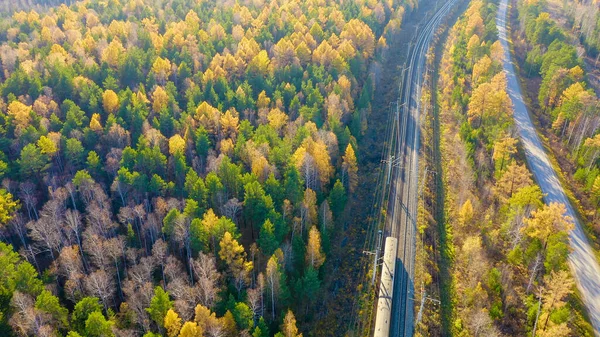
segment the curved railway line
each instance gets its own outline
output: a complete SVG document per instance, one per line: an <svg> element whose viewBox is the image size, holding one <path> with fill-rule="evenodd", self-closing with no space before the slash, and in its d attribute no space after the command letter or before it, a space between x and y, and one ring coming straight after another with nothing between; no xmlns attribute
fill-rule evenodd
<svg viewBox="0 0 600 337"><path fill-rule="evenodd" d="M407 51L408 55L400 82L395 113L391 114L389 152L394 155L388 161L388 177L390 177L388 191L387 213L384 232L386 243L376 318L374 336L412 336L414 328L414 267L416 244L416 220L418 196L418 161L420 137L420 99L426 55L435 32L441 21L458 0L448 0L438 7L436 2L435 13L422 24L418 24L416 33ZM390 253L391 246L395 246L395 254ZM390 278L393 284L392 289L388 289Z"/></svg>

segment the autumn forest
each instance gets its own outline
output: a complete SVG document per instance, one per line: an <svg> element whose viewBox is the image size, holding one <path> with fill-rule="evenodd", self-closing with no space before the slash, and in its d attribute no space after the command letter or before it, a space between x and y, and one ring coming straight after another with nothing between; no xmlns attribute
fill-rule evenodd
<svg viewBox="0 0 600 337"><path fill-rule="evenodd" d="M600 334L600 313L582 283L600 281L600 273L583 275L575 257L579 246L589 247L593 269L600 246L600 62L600 4L596 1L550 0L385 0L77 0L14 0L0 5L0 336L130 337L223 337L380 336L373 330L384 269L382 239L391 234L382 177L405 177L390 170L415 175L418 205L413 236L415 268L407 289L415 319L408 326L412 336L592 336ZM424 61L416 97L419 168L413 173L386 153L392 146L385 131L395 120L387 111L399 111L398 86L419 32L441 7L446 10L422 54ZM565 201L555 202L532 156L544 152ZM515 99L521 99L543 148L532 152ZM404 266L397 251L396 271Z"/></svg>
<svg viewBox="0 0 600 337"><path fill-rule="evenodd" d="M374 85L368 70L386 47L386 35L398 31L406 3L311 1L217 1L92 0L40 9L21 9L5 15L0 22L0 120L1 228L0 329L14 336L300 336L301 330L345 328L334 316L347 317L346 309L329 306L328 299L337 257L332 252L353 218L345 212L358 188L357 143L367 125ZM340 330L313 334L338 335Z"/></svg>

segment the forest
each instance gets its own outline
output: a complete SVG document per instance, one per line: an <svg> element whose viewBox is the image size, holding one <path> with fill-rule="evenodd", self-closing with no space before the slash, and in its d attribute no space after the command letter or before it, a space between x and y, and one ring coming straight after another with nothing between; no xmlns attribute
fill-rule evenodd
<svg viewBox="0 0 600 337"><path fill-rule="evenodd" d="M443 334L458 336L540 336L593 336L593 331L586 319L567 260L569 252L568 233L573 227L573 221L565 215L565 204L544 204L542 191L536 184L525 162L523 150L512 118L512 105L506 90L506 77L502 69L503 52L496 28L497 0L477 0L471 2L467 10L451 30L439 66L439 80L432 95L436 96L438 115L441 182L438 199L444 204L428 208L431 218L425 225L439 231L440 237L429 243L429 250L440 249L441 261L445 262L449 279L443 279L444 265L438 265L440 269L431 268L437 276L442 304L440 320L423 321L422 332L433 331L441 321ZM556 44L549 49L558 51L546 57L539 67L549 74L557 74L555 66L562 63L567 69L565 76L583 76L574 63L569 63L570 53L563 53L567 46ZM434 207L444 207L441 216L435 216ZM436 193L430 187L426 193Z"/></svg>
<svg viewBox="0 0 600 337"><path fill-rule="evenodd" d="M599 138L597 134L600 108L600 101L597 94L598 86L595 80L597 70L590 56L595 55L593 50L585 48L586 43L580 44L572 31L567 29L567 23L559 21L558 17L546 2L535 2L530 4L523 3L518 8L517 27L515 31L518 41L515 50L521 64L522 76L526 85L531 107L537 116L564 176L568 181L580 214L587 220L587 235L593 240L600 232L596 211L599 205L600 171L598 160ZM568 17L569 13L567 10L563 15Z"/></svg>
<svg viewBox="0 0 600 337"><path fill-rule="evenodd" d="M387 47L386 38L398 32L405 10L416 6L412 1L296 1L87 0L38 11L31 9L17 11L0 19L0 188L0 331L12 336L262 336L343 335L351 308L337 303L340 296L356 296L356 281L349 275L336 275L341 257L357 248L344 245L346 233L353 227L353 214L348 214L360 180L361 168L357 144L368 126L374 87L374 67Z"/></svg>
<svg viewBox="0 0 600 337"><path fill-rule="evenodd" d="M577 30L580 42L584 45L589 56L596 59L596 63L600 58L600 8L592 1L564 1L562 9L564 10L568 17L568 22L576 32Z"/></svg>

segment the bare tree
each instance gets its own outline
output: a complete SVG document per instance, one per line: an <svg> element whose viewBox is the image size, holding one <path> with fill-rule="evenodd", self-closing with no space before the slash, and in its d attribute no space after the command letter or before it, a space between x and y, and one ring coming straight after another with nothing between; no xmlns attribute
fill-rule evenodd
<svg viewBox="0 0 600 337"><path fill-rule="evenodd" d="M222 207L221 205L221 213L225 216L231 219L237 224L239 212L241 211L242 207L242 202L241 202L236 198L232 198L227 201Z"/></svg>
<svg viewBox="0 0 600 337"><path fill-rule="evenodd" d="M156 263L152 257L142 257L139 262L139 263L129 268L128 273L129 278L138 286L148 282L152 283L152 274L154 270Z"/></svg>
<svg viewBox="0 0 600 337"><path fill-rule="evenodd" d="M172 256L168 256L166 259L165 267L164 268L164 272L166 276L167 282L170 282L178 278L185 273L185 271L182 263L176 257Z"/></svg>
<svg viewBox="0 0 600 337"><path fill-rule="evenodd" d="M67 230L69 236L71 236L75 239L75 243L78 245L82 260L84 268L87 268L87 264L85 258L83 254L82 239L83 224L81 221L81 217L80 213L76 210L66 210L64 217L64 225Z"/></svg>
<svg viewBox="0 0 600 337"><path fill-rule="evenodd" d="M10 222L10 227L13 233L16 234L26 254L22 254L27 258L29 262L36 266L37 270L41 270L37 262L36 256L31 246L27 237L27 233L26 220L22 213L17 212Z"/></svg>
<svg viewBox="0 0 600 337"><path fill-rule="evenodd" d="M200 290L199 297L200 295L199 302L209 308L213 306L217 299L218 289L218 282L220 275L216 267L216 262L215 257L201 253L193 262L193 268L197 281L197 286Z"/></svg>
<svg viewBox="0 0 600 337"><path fill-rule="evenodd" d="M27 209L28 215L30 220L38 219L39 217L36 209L37 199L35 195L36 189L36 185L31 182L27 181L28 182L23 182L19 184L19 197L24 203Z"/></svg>
<svg viewBox="0 0 600 337"><path fill-rule="evenodd" d="M257 265L256 256L260 257L259 251L260 252L258 245L254 241L250 246L249 250L252 263L253 267ZM253 287L256 281L256 269L258 268L252 268L252 276L251 283Z"/></svg>
<svg viewBox="0 0 600 337"><path fill-rule="evenodd" d="M153 243L160 238L165 239L162 232L162 228L163 224L161 220L164 216L162 217L155 212L152 213L148 214L147 218L144 224L143 230L150 239L150 243L154 244Z"/></svg>
<svg viewBox="0 0 600 337"><path fill-rule="evenodd" d="M114 267L116 271L118 285L119 295L120 299L123 299L120 269L119 265L125 249L125 241L122 236L118 236L109 239L105 242L104 246L107 256L113 261Z"/></svg>
<svg viewBox="0 0 600 337"><path fill-rule="evenodd" d="M163 281L166 286L165 271L165 267L167 255L167 251L168 247L166 241L165 243L162 239L158 239L154 244L152 248L152 255L157 263L160 265L161 269L161 273Z"/></svg>
<svg viewBox="0 0 600 337"><path fill-rule="evenodd" d="M84 242L84 247L85 251L90 257L91 262L98 268L104 270L112 263L106 253L105 241L102 237L98 235L88 228L83 234Z"/></svg>
<svg viewBox="0 0 600 337"><path fill-rule="evenodd" d="M262 299L262 295L263 289L258 288L254 288L248 289L247 294L247 302L250 309L252 310L254 323L256 324L256 319L261 316L262 303L261 305Z"/></svg>
<svg viewBox="0 0 600 337"><path fill-rule="evenodd" d="M192 261L191 241L190 232L190 220L186 215L181 214L175 219L174 228L174 232L173 239L179 246L179 248L185 252L185 261L189 268L189 273L190 279L193 285L194 279L193 280Z"/></svg>
<svg viewBox="0 0 600 337"><path fill-rule="evenodd" d="M84 179L86 180L82 180L77 188L77 190L81 199L84 203L85 205L89 205L96 197L94 192L98 190L98 185L91 179Z"/></svg>
<svg viewBox="0 0 600 337"><path fill-rule="evenodd" d="M275 318L275 311L276 297L279 296L280 286L280 273L278 264L276 256L272 256L269 260L267 264L266 273L265 277L267 286L269 290L271 302L271 306L272 320L276 319Z"/></svg>
<svg viewBox="0 0 600 337"><path fill-rule="evenodd" d="M82 261L78 246L75 245L64 247L61 251L57 260L59 273L67 278L64 288L66 297L75 302L80 299L84 292L83 281L85 275Z"/></svg>
<svg viewBox="0 0 600 337"><path fill-rule="evenodd" d="M531 269L531 272L528 284L526 289L526 293L529 293L532 285L533 285L533 283L537 277L538 271L541 266L542 262L542 254L538 253Z"/></svg>
<svg viewBox="0 0 600 337"><path fill-rule="evenodd" d="M102 270L98 270L90 274L85 280L85 287L88 293L99 298L104 306L105 311L112 305L112 301L114 289L114 281L106 271Z"/></svg>
<svg viewBox="0 0 600 337"><path fill-rule="evenodd" d="M57 224L46 218L42 218L37 221L31 221L25 226L30 230L29 235L36 243L38 248L42 248L41 251L50 253L53 260L55 259L54 251L59 251L63 240L61 232Z"/></svg>
<svg viewBox="0 0 600 337"><path fill-rule="evenodd" d="M123 152L121 148L118 148L112 147L108 153L106 154L105 169L106 171L114 177L117 173L120 167L120 163L122 156L122 152Z"/></svg>
<svg viewBox="0 0 600 337"><path fill-rule="evenodd" d="M23 336L34 335L43 325L42 317L39 317L34 307L34 300L30 295L15 291L11 300L11 307L13 308L14 312L10 318L9 323L15 332Z"/></svg>
<svg viewBox="0 0 600 337"><path fill-rule="evenodd" d="M39 220L35 221L31 221L26 225L30 232L30 237L40 245L45 246L45 251L49 252L53 260L55 259L54 251L59 251L68 241L62 230L62 224L64 220L65 204L65 200L67 196L65 188L59 188L50 192L51 199L43 206Z"/></svg>
<svg viewBox="0 0 600 337"><path fill-rule="evenodd" d="M500 337L500 334L493 324L488 312L484 310L480 309L476 309L476 311L471 317L469 324L472 335L476 337Z"/></svg>
<svg viewBox="0 0 600 337"><path fill-rule="evenodd" d="M314 190L318 190L318 172L316 167L316 163L314 157L308 153L306 153L303 160L301 169L301 173L305 181L305 187Z"/></svg>
<svg viewBox="0 0 600 337"><path fill-rule="evenodd" d="M70 181L66 183L64 187L68 193L73 207L76 211L77 209L77 207L75 199L76 189L72 182L71 183Z"/></svg>
<svg viewBox="0 0 600 337"><path fill-rule="evenodd" d="M190 319L193 315L195 306L197 302L197 293L194 288L189 286L189 285L183 277L178 277L170 282L167 289L168 289L170 295L175 299L174 303L176 310L180 317L186 321Z"/></svg>
<svg viewBox="0 0 600 337"><path fill-rule="evenodd" d="M148 247L146 239L146 236L143 234L142 229L144 226L145 221L147 212L146 213L145 208L143 204L139 204L135 206L134 206L132 210L132 213L134 217L134 221L136 224L139 232L140 238L143 242L144 247L148 252Z"/></svg>
<svg viewBox="0 0 600 337"><path fill-rule="evenodd" d="M150 320L146 308L149 307L151 299L153 295L153 286L151 282L146 282L138 283L131 279L124 282L123 289L124 293L125 293L128 305L135 314L138 324L142 327L144 331L150 331Z"/></svg>
<svg viewBox="0 0 600 337"><path fill-rule="evenodd" d="M87 206L86 211L86 219L89 226L93 231L96 234L103 237L107 237L111 236L112 232L116 228L116 224L111 220L111 214L110 209L108 206L108 202L103 200L99 202L92 202Z"/></svg>
<svg viewBox="0 0 600 337"><path fill-rule="evenodd" d="M332 213L329 204L326 200L322 202L320 209L319 216L321 223L321 230L320 228L321 233L325 233L325 231L330 229L333 223Z"/></svg>
<svg viewBox="0 0 600 337"><path fill-rule="evenodd" d="M222 324L219 320L211 320L206 328L206 333L208 337L223 337L227 335L225 330Z"/></svg>

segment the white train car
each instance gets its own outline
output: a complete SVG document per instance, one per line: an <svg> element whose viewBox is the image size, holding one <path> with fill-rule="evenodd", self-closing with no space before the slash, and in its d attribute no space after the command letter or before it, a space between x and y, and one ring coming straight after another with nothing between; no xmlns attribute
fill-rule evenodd
<svg viewBox="0 0 600 337"><path fill-rule="evenodd" d="M395 270L397 255L397 239L393 237L387 237L385 243L385 248L384 252L381 279L378 298L375 324L374 337L388 337L390 328L393 293Z"/></svg>

